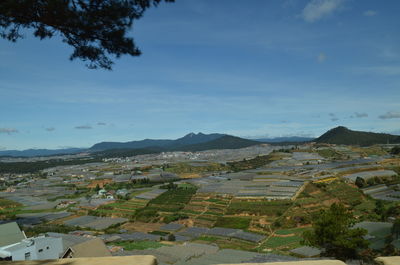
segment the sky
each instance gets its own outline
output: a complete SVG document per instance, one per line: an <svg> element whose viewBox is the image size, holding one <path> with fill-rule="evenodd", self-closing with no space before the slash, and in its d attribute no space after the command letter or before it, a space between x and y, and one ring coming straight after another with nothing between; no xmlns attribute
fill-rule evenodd
<svg viewBox="0 0 400 265"><path fill-rule="evenodd" d="M112 71L87 69L81 61L69 61L72 50L57 37L41 41L28 34L16 43L0 40L0 150L44 148L88 147L100 141L130 141L148 138L161 139L176 139L190 132L225 133L243 137L317 136L334 127L341 125L351 129L400 134L400 17L400 0L254 0L250 1L214 0L178 0L149 9L135 24L130 34L143 53L140 57L123 57L117 60Z"/></svg>

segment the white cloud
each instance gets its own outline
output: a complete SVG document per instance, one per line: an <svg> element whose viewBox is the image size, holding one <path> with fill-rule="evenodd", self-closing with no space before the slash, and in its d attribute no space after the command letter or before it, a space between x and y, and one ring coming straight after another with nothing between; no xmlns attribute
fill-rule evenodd
<svg viewBox="0 0 400 265"><path fill-rule="evenodd" d="M366 16L374 16L378 13L376 11L372 10L368 10L364 12L363 15Z"/></svg>
<svg viewBox="0 0 400 265"><path fill-rule="evenodd" d="M321 52L318 56L317 59L318 62L321 63L325 61L326 59L326 54Z"/></svg>
<svg viewBox="0 0 400 265"><path fill-rule="evenodd" d="M19 132L18 131L17 129L11 128L0 128L0 133L10 134L15 133Z"/></svg>
<svg viewBox="0 0 400 265"><path fill-rule="evenodd" d="M380 119L391 119L400 118L400 112L388 112L379 116Z"/></svg>
<svg viewBox="0 0 400 265"><path fill-rule="evenodd" d="M342 3L346 0L311 0L305 7L302 12L301 16L306 22L310 22L311 23L330 15L341 7Z"/></svg>

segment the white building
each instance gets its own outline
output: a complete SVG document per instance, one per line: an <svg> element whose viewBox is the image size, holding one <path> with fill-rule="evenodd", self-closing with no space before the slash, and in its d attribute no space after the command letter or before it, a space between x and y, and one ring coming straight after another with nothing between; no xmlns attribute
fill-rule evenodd
<svg viewBox="0 0 400 265"><path fill-rule="evenodd" d="M54 259L58 259L59 255L63 252L63 248L62 239L60 238L47 237L43 236L31 238L26 238L25 234L20 229L17 223L11 222L12 223L0 224L0 260L35 260Z"/></svg>
<svg viewBox="0 0 400 265"><path fill-rule="evenodd" d="M39 236L41 237L27 238L21 241L7 246L0 247L0 257L4 259L11 259L12 261L25 260L37 260L58 259L60 255L63 251L62 239L43 236Z"/></svg>

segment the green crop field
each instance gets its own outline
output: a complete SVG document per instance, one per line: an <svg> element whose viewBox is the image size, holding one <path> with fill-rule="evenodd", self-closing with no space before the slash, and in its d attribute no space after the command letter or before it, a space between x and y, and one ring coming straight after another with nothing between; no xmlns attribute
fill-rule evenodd
<svg viewBox="0 0 400 265"><path fill-rule="evenodd" d="M237 229L246 229L249 227L251 220L250 218L240 217L219 217L214 225L216 227L232 228Z"/></svg>
<svg viewBox="0 0 400 265"><path fill-rule="evenodd" d="M150 221L154 221L158 220L162 216L171 216L171 213L177 216L184 207L188 204L192 197L196 192L197 189L194 185L169 190L154 199L150 200L148 204L144 207L140 209L136 210L135 219L146 222ZM187 214L182 214L181 217L183 218L187 218ZM171 218L166 218L167 222Z"/></svg>
<svg viewBox="0 0 400 265"><path fill-rule="evenodd" d="M284 247L291 248L295 248L301 245L300 242L302 241L302 237L296 236L292 236L288 237L271 237L261 246L264 248L272 248L272 249Z"/></svg>
<svg viewBox="0 0 400 265"><path fill-rule="evenodd" d="M238 200L236 201L232 201L228 208L227 214L231 214L232 215L245 213L249 214L260 215L279 216L289 208L292 204L292 202L287 200L279 201L242 201Z"/></svg>

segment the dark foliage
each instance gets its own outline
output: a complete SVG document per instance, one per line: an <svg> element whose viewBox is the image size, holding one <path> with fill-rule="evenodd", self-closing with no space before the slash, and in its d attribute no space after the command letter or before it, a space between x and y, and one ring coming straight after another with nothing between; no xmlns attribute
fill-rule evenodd
<svg viewBox="0 0 400 265"><path fill-rule="evenodd" d="M258 156L252 159L244 159L240 161L230 162L227 163L231 170L236 172L244 170L253 169L263 166L273 161L270 155L261 155L263 156Z"/></svg>
<svg viewBox="0 0 400 265"><path fill-rule="evenodd" d="M73 47L74 51L70 57L71 60L78 58L87 62L88 68L99 68L110 69L113 63L109 55L118 58L122 55L138 56L142 53L135 44L133 38L126 36L133 25L133 21L141 18L146 10L152 6L158 5L162 0L47 0L2 0L0 4L0 36L5 39L14 42L22 37L21 29L32 29L35 37L42 39L53 37L57 35L61 36L62 41ZM168 3L174 0L163 0Z"/></svg>
<svg viewBox="0 0 400 265"><path fill-rule="evenodd" d="M400 146L396 146L392 148L390 153L394 155L399 155L400 153Z"/></svg>
<svg viewBox="0 0 400 265"><path fill-rule="evenodd" d="M363 178L359 177L357 177L355 183L359 188L362 188L366 186L366 182Z"/></svg>
<svg viewBox="0 0 400 265"><path fill-rule="evenodd" d="M12 162L0 163L0 173L31 173L48 168L59 166L71 165L75 165L88 163L99 162L102 160L98 159L86 158L88 159L70 159L72 160L53 159L44 161L28 162Z"/></svg>
<svg viewBox="0 0 400 265"><path fill-rule="evenodd" d="M303 236L306 244L316 247L324 249L324 255L327 256L334 257L341 260L352 259L361 258L360 251L367 249L369 242L363 238L367 233L366 229L355 228L351 228L354 224L354 217L351 212L346 209L342 204L332 204L329 210L321 211L314 221L313 224L313 230L304 232Z"/></svg>

